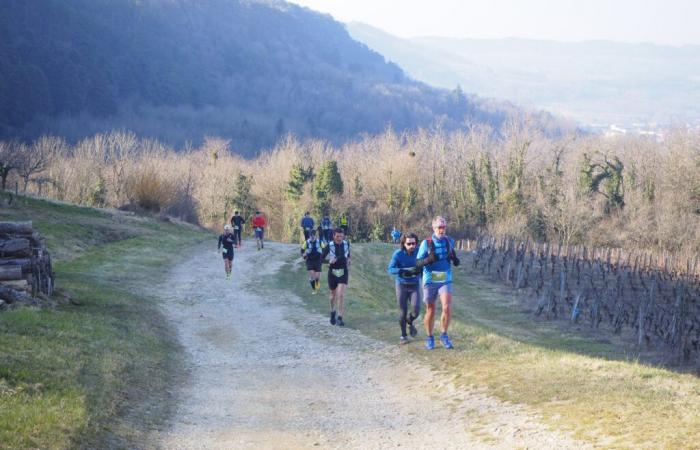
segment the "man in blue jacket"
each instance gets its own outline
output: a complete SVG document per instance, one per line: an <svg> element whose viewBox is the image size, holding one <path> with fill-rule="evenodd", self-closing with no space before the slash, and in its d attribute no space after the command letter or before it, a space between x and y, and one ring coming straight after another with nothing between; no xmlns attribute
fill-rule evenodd
<svg viewBox="0 0 700 450"><path fill-rule="evenodd" d="M454 250L454 240L446 235L446 220L441 216L436 216L432 223L433 231L432 236L422 242L418 251L416 267L423 267L422 279L423 283L423 301L426 306L424 322L427 336L426 341L426 348L431 351L435 346L433 334L436 303L437 298L440 298L442 309L440 324L440 339L444 348L449 349L454 348L448 336L448 331L451 315L452 287L452 264L457 266L461 263Z"/></svg>
<svg viewBox="0 0 700 450"><path fill-rule="evenodd" d="M310 217L309 211L305 212L304 216L301 220L301 227L303 230L304 237L304 241L308 240L310 236L310 232L314 229L314 222L313 218Z"/></svg>
<svg viewBox="0 0 700 450"><path fill-rule="evenodd" d="M404 234L401 238L401 248L395 251L387 268L387 272L395 276L395 286L397 301L400 310L399 323L401 330L400 344L405 344L409 342L405 326L409 325L409 331L412 337L417 336L417 330L413 323L420 313L420 281L419 272L416 266L416 259L418 238L415 233ZM409 301L412 309L409 315L408 311Z"/></svg>

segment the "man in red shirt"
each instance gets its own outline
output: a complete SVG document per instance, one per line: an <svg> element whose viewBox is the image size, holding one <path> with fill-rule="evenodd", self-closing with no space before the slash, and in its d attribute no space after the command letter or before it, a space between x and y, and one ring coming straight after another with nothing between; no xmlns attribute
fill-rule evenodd
<svg viewBox="0 0 700 450"><path fill-rule="evenodd" d="M264 247L263 241L264 235L264 230L266 226L266 220L264 216L258 211L257 211L252 219L251 223L254 229L257 246L257 249L260 250Z"/></svg>

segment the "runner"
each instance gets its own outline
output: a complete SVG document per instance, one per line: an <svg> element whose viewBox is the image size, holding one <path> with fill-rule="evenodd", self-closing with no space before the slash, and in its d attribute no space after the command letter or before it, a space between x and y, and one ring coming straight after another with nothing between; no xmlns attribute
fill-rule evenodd
<svg viewBox="0 0 700 450"><path fill-rule="evenodd" d="M408 323L410 335L414 338L417 334L417 330L413 323L420 313L419 290L419 283L420 281L419 272L416 266L416 259L418 238L415 233L404 234L401 238L401 248L395 251L387 268L388 273L395 275L395 286L397 301L400 310L399 321L401 332L400 344L407 344L409 341L406 330L406 326ZM411 311L409 315L408 311L408 305L410 299Z"/></svg>
<svg viewBox="0 0 700 450"><path fill-rule="evenodd" d="M401 232L394 227L391 233L392 240L394 244L396 244L400 243L399 239L401 238Z"/></svg>
<svg viewBox="0 0 700 450"><path fill-rule="evenodd" d="M347 236L349 230L348 219L346 214L344 214L340 217L339 222L339 226L343 231L344 235Z"/></svg>
<svg viewBox="0 0 700 450"><path fill-rule="evenodd" d="M423 300L426 306L426 311L424 319L424 323L427 336L426 341L426 348L431 351L435 346L433 334L436 303L437 298L440 298L442 309L440 324L441 333L440 338L443 346L447 349L452 349L453 345L448 337L448 329L451 317L452 285L452 274L451 263L457 266L461 263L454 250L454 240L446 235L446 221L442 216L438 216L432 221L433 231L432 236L421 243L417 256L417 268L423 268Z"/></svg>
<svg viewBox="0 0 700 450"><path fill-rule="evenodd" d="M322 267L322 259L325 246L322 241L319 241L316 237L316 231L312 229L309 233L309 239L306 240L302 246L301 250L302 256L306 261L306 266L309 273L309 280L312 290L312 294L317 294L320 289L320 275Z"/></svg>
<svg viewBox="0 0 700 450"><path fill-rule="evenodd" d="M227 280L231 278L232 263L234 256L234 246L236 242L236 238L232 232L232 227L227 224L224 227L224 234L219 235L217 253L222 252L224 262L224 266Z"/></svg>
<svg viewBox="0 0 700 450"><path fill-rule="evenodd" d="M304 216L301 220L301 227L303 231L305 241L309 239L310 233L314 228L315 223L312 217L310 217L310 213L307 211Z"/></svg>
<svg viewBox="0 0 700 450"><path fill-rule="evenodd" d="M256 211L251 223L254 228L255 237L257 246L257 250L261 250L264 246L264 232L266 225L266 220L264 216L259 212L261 211Z"/></svg>
<svg viewBox="0 0 700 450"><path fill-rule="evenodd" d="M348 282L349 276L349 268L351 263L350 252L350 245L345 239L345 234L341 228L334 229L333 240L323 251L323 258L329 257L329 263L328 282L330 293L329 299L330 305L330 324L335 325L344 326L343 316L344 314L344 297Z"/></svg>
<svg viewBox="0 0 700 450"><path fill-rule="evenodd" d="M319 237L327 243L332 240L333 228L331 220L328 214L325 214L321 222L321 226L323 233Z"/></svg>
<svg viewBox="0 0 700 450"><path fill-rule="evenodd" d="M237 248L241 248L242 242L242 238L241 236L243 224L245 223L245 219L239 214L239 211L234 211L234 214L231 219L231 224L233 228L233 233L236 239L237 244Z"/></svg>

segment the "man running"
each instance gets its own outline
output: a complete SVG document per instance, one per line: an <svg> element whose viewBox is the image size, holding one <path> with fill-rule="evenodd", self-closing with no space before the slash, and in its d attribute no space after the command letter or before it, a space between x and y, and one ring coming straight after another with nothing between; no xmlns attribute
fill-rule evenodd
<svg viewBox="0 0 700 450"><path fill-rule="evenodd" d="M315 223L312 217L310 217L310 213L307 211L304 216L301 220L301 227L303 231L305 241L309 239L310 233L314 228Z"/></svg>
<svg viewBox="0 0 700 450"><path fill-rule="evenodd" d="M234 246L236 242L236 238L232 232L232 227L227 224L224 227L224 233L219 236L218 243L218 248L217 252L222 252L224 262L224 266L227 280L231 278L232 263L234 256Z"/></svg>
<svg viewBox="0 0 700 450"><path fill-rule="evenodd" d="M325 214L321 222L322 233L319 237L327 243L332 240L333 228L331 220L328 214Z"/></svg>
<svg viewBox="0 0 700 450"><path fill-rule="evenodd" d="M316 231L312 229L309 233L309 239L306 240L302 246L301 251L303 259L305 258L307 270L309 273L309 280L312 290L312 294L317 294L320 289L320 275L322 267L322 262L323 252L325 245L316 238Z"/></svg>
<svg viewBox="0 0 700 450"><path fill-rule="evenodd" d="M414 338L417 334L417 330L413 323L418 316L420 311L419 292L419 272L416 266L416 259L418 238L416 234L410 232L408 235L404 234L401 238L401 248L395 251L387 268L388 273L395 275L395 286L397 301L400 310L399 321L401 332L400 344L407 344L409 341L407 336L406 327L408 324L410 335ZM411 312L408 314L408 306L410 300Z"/></svg>
<svg viewBox="0 0 700 450"><path fill-rule="evenodd" d="M392 230L391 235L393 243L396 244L400 243L401 233L395 226Z"/></svg>
<svg viewBox="0 0 700 450"><path fill-rule="evenodd" d="M333 240L324 250L323 253L324 260L327 256L329 260L328 282L330 293L329 299L330 305L330 324L335 325L344 326L343 316L344 314L344 297L348 282L349 276L349 269L351 261L350 256L350 245L345 239L345 234L341 228L334 229Z"/></svg>
<svg viewBox="0 0 700 450"><path fill-rule="evenodd" d="M261 211L256 211L251 223L254 229L255 237L257 246L257 250L261 250L265 246L263 241L264 237L264 232L266 225L266 220L264 216L259 212Z"/></svg>
<svg viewBox="0 0 700 450"><path fill-rule="evenodd" d="M242 242L242 238L241 236L243 224L245 223L245 219L239 214L239 211L234 211L234 214L231 219L231 224L233 228L233 233L236 239L237 248L241 248Z"/></svg>
<svg viewBox="0 0 700 450"><path fill-rule="evenodd" d="M340 218L339 222L339 226L343 231L344 235L347 236L349 228L349 224L348 219L346 214L343 214Z"/></svg>
<svg viewBox="0 0 700 450"><path fill-rule="evenodd" d="M421 243L417 256L417 267L423 268L423 300L426 306L426 311L424 319L424 323L427 336L426 341L426 347L429 351L435 348L435 343L433 334L436 302L436 298L440 298L442 309L440 324L440 340L445 349L452 349L453 345L448 336L448 329L451 317L452 285L452 274L451 263L457 266L461 263L454 250L454 240L446 235L446 220L441 216L436 216L432 222L433 232L432 236Z"/></svg>

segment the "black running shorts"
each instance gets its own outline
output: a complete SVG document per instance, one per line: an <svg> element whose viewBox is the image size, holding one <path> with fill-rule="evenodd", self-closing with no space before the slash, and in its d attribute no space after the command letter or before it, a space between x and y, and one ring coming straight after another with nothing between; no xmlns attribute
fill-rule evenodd
<svg viewBox="0 0 700 450"><path fill-rule="evenodd" d="M306 266L307 270L312 271L321 272L322 268L322 260L320 259L307 259L306 262Z"/></svg>
<svg viewBox="0 0 700 450"><path fill-rule="evenodd" d="M330 290L335 290L339 284L348 284L349 275L347 267L346 269L329 269L328 276L328 285Z"/></svg>

